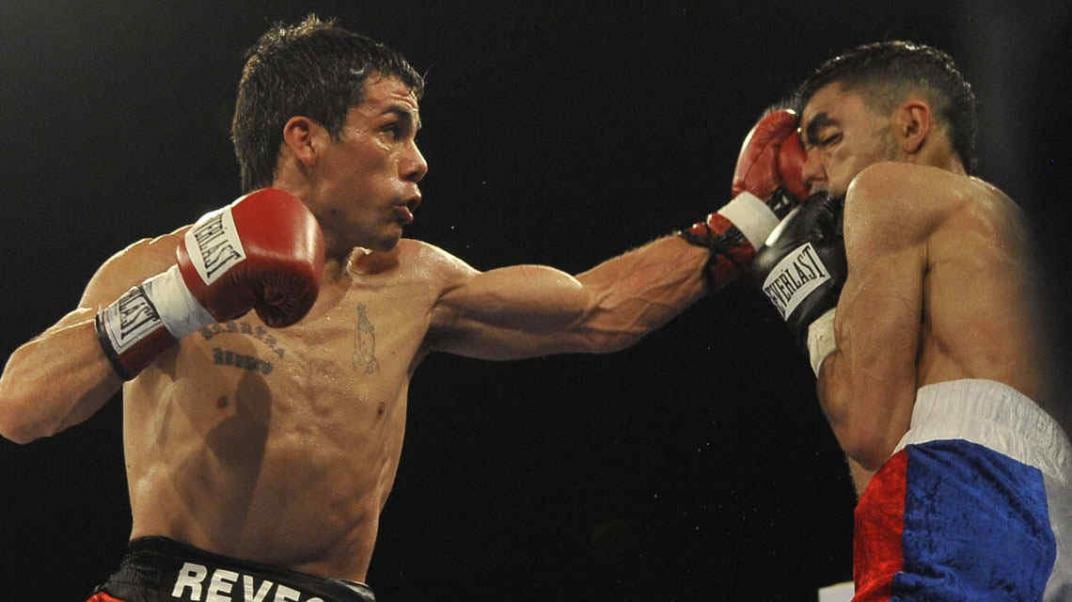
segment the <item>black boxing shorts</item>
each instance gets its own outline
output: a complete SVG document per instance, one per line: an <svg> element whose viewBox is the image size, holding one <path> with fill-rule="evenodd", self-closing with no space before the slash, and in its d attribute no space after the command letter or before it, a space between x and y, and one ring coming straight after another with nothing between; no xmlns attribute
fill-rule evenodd
<svg viewBox="0 0 1072 602"><path fill-rule="evenodd" d="M363 583L323 578L288 570L213 554L183 543L162 537L146 537L131 541L118 571L97 588L87 602L332 602L375 602L375 597L371 589Z"/></svg>

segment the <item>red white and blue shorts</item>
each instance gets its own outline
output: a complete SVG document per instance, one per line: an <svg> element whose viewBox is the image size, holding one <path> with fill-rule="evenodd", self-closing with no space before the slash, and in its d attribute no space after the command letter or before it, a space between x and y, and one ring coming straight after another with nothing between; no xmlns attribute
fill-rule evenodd
<svg viewBox="0 0 1072 602"><path fill-rule="evenodd" d="M854 575L857 601L914 600L952 601L1017 600L1072 601L1072 448L1062 428L1032 400L1004 384L986 380L959 380L924 386L918 391L909 431L870 482L855 510Z"/></svg>

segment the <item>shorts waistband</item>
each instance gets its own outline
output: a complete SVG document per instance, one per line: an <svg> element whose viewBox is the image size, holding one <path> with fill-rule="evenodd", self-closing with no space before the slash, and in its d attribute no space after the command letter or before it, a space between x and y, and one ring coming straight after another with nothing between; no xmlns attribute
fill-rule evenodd
<svg viewBox="0 0 1072 602"><path fill-rule="evenodd" d="M320 577L265 564L238 559L206 551L185 543L161 536L136 538L129 542L127 554L123 560L124 567L141 568L160 577L162 585L178 599L185 600L187 594L200 600L202 591L207 591L218 583L223 583L225 588L240 592L244 589L276 595L285 590L287 598L304 602L329 601L350 602L374 602L374 592L365 583Z"/></svg>
<svg viewBox="0 0 1072 602"><path fill-rule="evenodd" d="M1072 484L1072 450L1067 435L1054 419L1029 398L1010 386L996 381L980 379L962 379L923 386L918 390L909 430L899 442L896 452L910 444L921 444L929 441L958 439L970 441L987 447L1025 464L1035 467L1048 476L1066 485Z"/></svg>

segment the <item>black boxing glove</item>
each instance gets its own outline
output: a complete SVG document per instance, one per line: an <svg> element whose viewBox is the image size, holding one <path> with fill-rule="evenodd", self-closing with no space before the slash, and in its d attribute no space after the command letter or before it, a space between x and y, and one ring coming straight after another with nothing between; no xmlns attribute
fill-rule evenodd
<svg viewBox="0 0 1072 602"><path fill-rule="evenodd" d="M833 312L846 278L847 271L842 224L843 199L818 192L787 216L771 233L757 254L752 265L754 279L775 307L808 355L816 375L823 359L833 350Z"/></svg>

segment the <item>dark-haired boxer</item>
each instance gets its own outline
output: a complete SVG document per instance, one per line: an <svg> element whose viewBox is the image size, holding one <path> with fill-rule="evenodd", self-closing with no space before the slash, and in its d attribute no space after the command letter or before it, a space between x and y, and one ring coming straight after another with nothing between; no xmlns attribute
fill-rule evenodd
<svg viewBox="0 0 1072 602"><path fill-rule="evenodd" d="M1052 387L1053 360L1043 340L1039 282L1021 212L1011 200L988 183L970 176L975 128L974 95L947 53L902 41L861 46L823 64L800 88L802 131L808 155L804 176L815 195L783 223L758 255L755 267L766 292L798 335L817 374L820 402L837 439L849 458L861 496L857 505L854 553L856 600L1072 600L1072 453L1066 433L1043 408L1067 402L1066 394Z"/></svg>
<svg viewBox="0 0 1072 602"><path fill-rule="evenodd" d="M92 416L122 385L126 465L133 520L130 548L121 567L95 594L97 600L369 600L365 581L383 508L394 480L402 446L409 380L425 355L438 351L491 359L522 358L561 352L607 352L630 346L705 294L733 280L804 187L799 177L803 157L794 114L782 110L764 115L742 146L729 204L680 234L664 237L574 277L549 267L524 265L481 272L431 244L400 238L422 198L418 186L428 168L416 144L422 79L398 52L312 17L293 27L274 27L251 49L240 84L232 131L246 196L174 233L135 243L106 262L88 284L78 308L11 355L0 381L0 434L20 443L55 434Z"/></svg>

